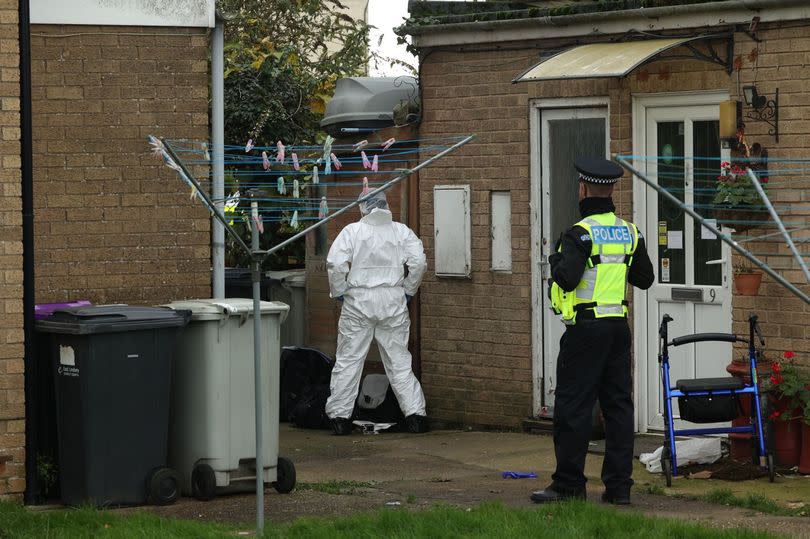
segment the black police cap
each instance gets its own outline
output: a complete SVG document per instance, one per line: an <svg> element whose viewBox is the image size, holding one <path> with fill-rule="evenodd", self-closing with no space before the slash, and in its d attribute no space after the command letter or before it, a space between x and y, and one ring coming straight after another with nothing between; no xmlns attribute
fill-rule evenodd
<svg viewBox="0 0 810 539"><path fill-rule="evenodd" d="M623 168L614 162L602 158L590 157L579 157L574 162L574 166L580 175L579 180L590 183L599 184L614 184L620 179L624 172Z"/></svg>

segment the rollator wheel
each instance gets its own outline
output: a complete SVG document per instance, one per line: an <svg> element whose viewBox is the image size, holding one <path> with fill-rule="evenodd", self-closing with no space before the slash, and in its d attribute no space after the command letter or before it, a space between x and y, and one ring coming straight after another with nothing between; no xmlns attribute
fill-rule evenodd
<svg viewBox="0 0 810 539"><path fill-rule="evenodd" d="M775 479L775 470L774 459L773 455L769 453L766 458L768 470L769 482L773 483Z"/></svg>
<svg viewBox="0 0 810 539"><path fill-rule="evenodd" d="M669 458L662 458L661 462L663 471L665 478L667 487L672 487L672 469L671 462Z"/></svg>

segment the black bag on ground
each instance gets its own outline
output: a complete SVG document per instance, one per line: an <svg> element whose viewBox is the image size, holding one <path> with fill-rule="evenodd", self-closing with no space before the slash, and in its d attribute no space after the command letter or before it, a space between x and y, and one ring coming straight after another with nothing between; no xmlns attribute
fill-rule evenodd
<svg viewBox="0 0 810 539"><path fill-rule="evenodd" d="M293 421L290 415L292 410L296 409L303 397L307 397L306 402L309 407L317 404L325 386L328 397L331 371L334 364L333 360L318 350L310 348L292 347L284 347L282 351L280 362L280 421ZM300 418L318 414L307 412L303 409L298 409L295 416ZM324 396L320 411L324 410L326 398Z"/></svg>
<svg viewBox="0 0 810 539"><path fill-rule="evenodd" d="M330 423L325 412L325 407L327 399L330 394L329 385L309 385L304 388L302 393L289 411L289 421L299 428L318 429L325 429L330 428Z"/></svg>
<svg viewBox="0 0 810 539"><path fill-rule="evenodd" d="M391 386L386 376L382 374L369 374L362 381L355 408L355 419L369 421L377 423L398 423L404 421L404 416Z"/></svg>

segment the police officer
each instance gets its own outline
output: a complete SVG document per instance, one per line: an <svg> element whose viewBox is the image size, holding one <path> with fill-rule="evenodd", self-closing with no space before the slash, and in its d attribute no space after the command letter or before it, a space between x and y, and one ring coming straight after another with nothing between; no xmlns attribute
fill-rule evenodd
<svg viewBox="0 0 810 539"><path fill-rule="evenodd" d="M635 225L616 216L612 196L614 185L623 174L623 169L612 161L584 156L573 163L579 174L579 205L582 219L562 236L555 253L549 257L553 284L550 291L552 308L561 316L566 328L560 342L554 412L554 441L557 465L551 485L544 490L532 493L531 500L540 503L586 497L584 467L590 437L594 404L598 397L605 422L606 450L602 470L602 479L606 488L602 498L605 502L625 505L630 503L634 432L631 390L631 338L627 317L626 282L645 290L653 284L654 275L643 237Z"/></svg>

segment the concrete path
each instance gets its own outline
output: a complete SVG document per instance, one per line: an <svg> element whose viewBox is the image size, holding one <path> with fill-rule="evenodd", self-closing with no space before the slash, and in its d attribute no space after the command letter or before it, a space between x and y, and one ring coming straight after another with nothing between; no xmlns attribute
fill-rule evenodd
<svg viewBox="0 0 810 539"><path fill-rule="evenodd" d="M554 463L552 440L549 436L517 433L442 431L419 435L400 433L336 437L325 431L299 430L283 424L281 435L281 455L291 458L296 466L299 488L290 495L280 495L270 490L266 498L267 519L282 521L304 516L336 516L388 506L396 506L410 510L445 503L466 507L489 501L498 501L510 506L535 508L528 498L530 491L548 486ZM621 510L639 511L649 515L698 521L705 525L723 528L743 527L780 533L792 537L810 537L810 517L788 517L768 515L747 510L648 493L661 491L662 479L647 472L637 461L633 507ZM757 492L786 504L807 502L810 514L810 478L779 478L773 486L765 480L732 482L709 479L677 479L667 494L698 494L721 488L729 488L736 493ZM173 506L151 509L158 513L183 518L243 523L250 523L253 518L253 496L231 494L206 503L185 498ZM599 479L601 455L590 454L587 465L589 499L597 504L603 488ZM501 471L535 471L537 479L502 479Z"/></svg>

